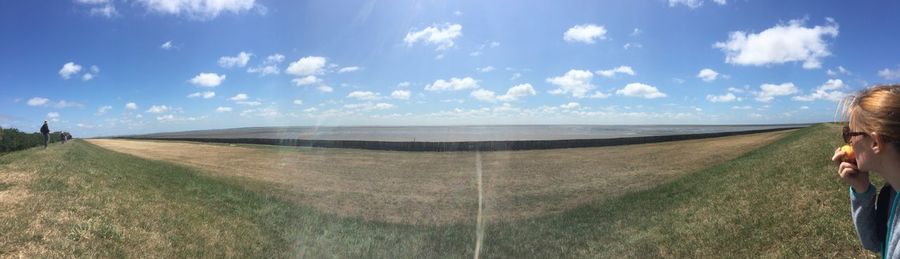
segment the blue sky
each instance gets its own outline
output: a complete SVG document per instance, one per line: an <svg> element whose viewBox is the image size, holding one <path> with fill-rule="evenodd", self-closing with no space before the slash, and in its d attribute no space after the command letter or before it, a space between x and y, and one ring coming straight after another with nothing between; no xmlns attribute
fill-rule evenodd
<svg viewBox="0 0 900 259"><path fill-rule="evenodd" d="M899 28L900 3L874 0L865 5L844 1L572 1L550 5L545 1L336 1L80 0L76 1L1 1L0 15L0 126L35 131L43 120L51 120L51 129L69 131L81 137L199 129L263 126L436 125L511 124L731 124L832 122L841 97L873 84L896 82L900 77Z"/></svg>

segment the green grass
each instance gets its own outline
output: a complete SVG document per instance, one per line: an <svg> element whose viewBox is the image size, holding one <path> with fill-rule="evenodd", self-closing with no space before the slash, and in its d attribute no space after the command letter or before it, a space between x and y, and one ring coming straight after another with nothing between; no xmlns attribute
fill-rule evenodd
<svg viewBox="0 0 900 259"><path fill-rule="evenodd" d="M0 206L0 256L24 256L155 257L366 257L399 258L472 257L475 239L475 223L428 227L391 224L336 217L281 201L263 193L248 191L245 183L233 179L213 178L186 167L146 160L105 150L81 141L53 146L47 150L33 149L0 156L0 175L14 171L34 173L25 187L31 195L16 205ZM486 258L627 257L865 257L873 255L861 249L850 220L847 187L835 176L836 168L829 161L834 148L841 144L838 125L821 124L793 132L772 144L739 157L646 190L587 205L559 214L517 221L487 224L481 255ZM11 185L4 188L11 190L20 185Z"/></svg>

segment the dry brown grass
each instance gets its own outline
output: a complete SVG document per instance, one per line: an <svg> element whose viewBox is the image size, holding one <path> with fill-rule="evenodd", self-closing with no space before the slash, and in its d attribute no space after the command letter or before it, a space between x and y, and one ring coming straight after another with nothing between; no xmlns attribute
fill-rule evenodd
<svg viewBox="0 0 900 259"><path fill-rule="evenodd" d="M88 142L108 149L150 159L169 161L194 167L212 175L250 181L247 187L276 194L303 206L309 206L334 215L397 223L426 225L471 222L477 214L476 157L474 152L425 153L339 149L269 147L250 145L229 145L174 142L97 139ZM483 152L484 216L490 221L505 221L559 213L583 204L616 197L622 194L646 189L696 170L731 159L776 140L791 131L764 133L685 141L609 147L522 151Z"/></svg>

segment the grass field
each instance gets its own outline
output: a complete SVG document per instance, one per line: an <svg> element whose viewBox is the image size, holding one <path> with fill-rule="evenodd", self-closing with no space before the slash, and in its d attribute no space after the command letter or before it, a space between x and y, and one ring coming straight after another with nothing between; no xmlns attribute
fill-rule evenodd
<svg viewBox="0 0 900 259"><path fill-rule="evenodd" d="M237 177L217 177L195 167L146 159L107 150L81 140L64 145L54 145L49 149L32 149L0 156L0 234L0 257L68 256L137 257L377 257L399 258L473 257L476 235L474 218L434 225L406 224L339 216L288 200L274 192L259 191L264 183ZM561 212L486 224L480 255L486 258L503 257L525 258L650 256L687 257L872 257L859 246L850 219L846 185L840 182L829 159L840 142L838 125L823 124L791 132L770 144L720 163L711 163L653 186L635 190L621 189L623 193L606 199L594 200Z"/></svg>

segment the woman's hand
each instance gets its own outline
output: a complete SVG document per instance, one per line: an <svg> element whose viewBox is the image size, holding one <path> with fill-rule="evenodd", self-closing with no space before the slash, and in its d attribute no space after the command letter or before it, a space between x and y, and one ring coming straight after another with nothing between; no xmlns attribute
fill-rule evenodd
<svg viewBox="0 0 900 259"><path fill-rule="evenodd" d="M843 180L853 187L856 192L865 192L868 190L870 183L868 172L863 172L854 164L846 162L842 162L843 158L846 154L839 147L832 158L832 160L838 167L838 176Z"/></svg>

